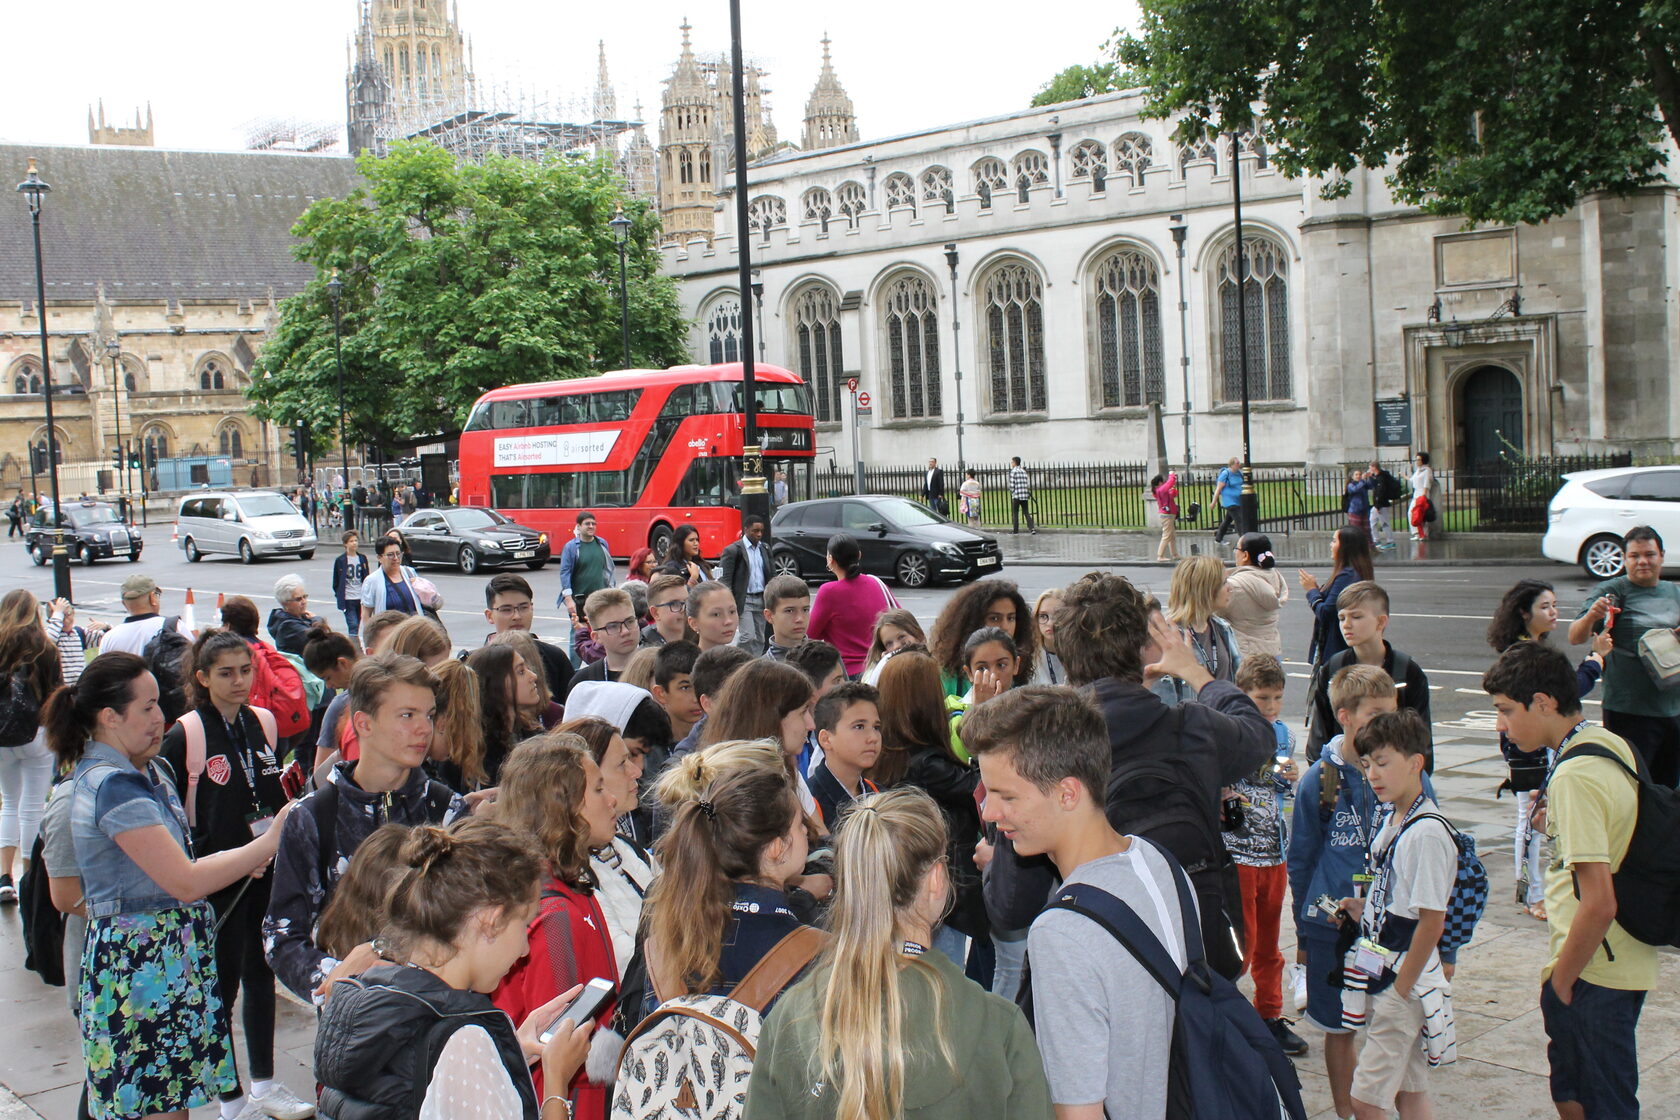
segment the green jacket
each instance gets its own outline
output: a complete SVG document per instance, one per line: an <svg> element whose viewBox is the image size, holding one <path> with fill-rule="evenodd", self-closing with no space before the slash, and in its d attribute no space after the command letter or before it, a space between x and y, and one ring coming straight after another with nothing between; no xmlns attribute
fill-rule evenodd
<svg viewBox="0 0 1680 1120"><path fill-rule="evenodd" d="M942 982L941 1019L948 1028L950 1049L957 1063L954 1073L936 1046L925 1041L935 1020L931 977L927 968L906 967L901 974L906 1050L903 1120L1048 1120L1054 1112L1039 1052L1025 1018L1016 1006L974 984L942 953L931 949L921 959ZM817 1055L821 1005L831 966L822 962L779 998L762 1031L749 1087L743 1120L832 1120L836 1117L837 1091L821 1082Z"/></svg>

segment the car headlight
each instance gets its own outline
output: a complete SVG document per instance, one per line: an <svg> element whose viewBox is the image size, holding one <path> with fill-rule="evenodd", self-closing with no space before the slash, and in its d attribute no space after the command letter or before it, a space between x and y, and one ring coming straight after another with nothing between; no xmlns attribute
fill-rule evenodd
<svg viewBox="0 0 1680 1120"><path fill-rule="evenodd" d="M1548 522L1555 523L1561 520L1569 511L1567 508L1554 508L1548 509Z"/></svg>
<svg viewBox="0 0 1680 1120"><path fill-rule="evenodd" d="M258 529L252 529L251 534L254 538L263 539L272 539L271 533Z"/></svg>
<svg viewBox="0 0 1680 1120"><path fill-rule="evenodd" d="M962 559L962 552L959 546L949 543L935 543L935 548L944 555L958 559Z"/></svg>
<svg viewBox="0 0 1680 1120"><path fill-rule="evenodd" d="M480 539L477 543L481 548L490 549L495 549L503 547L500 541L489 539Z"/></svg>
<svg viewBox="0 0 1680 1120"><path fill-rule="evenodd" d="M539 544L546 547L549 543L549 535L545 532L540 534L539 535Z"/></svg>

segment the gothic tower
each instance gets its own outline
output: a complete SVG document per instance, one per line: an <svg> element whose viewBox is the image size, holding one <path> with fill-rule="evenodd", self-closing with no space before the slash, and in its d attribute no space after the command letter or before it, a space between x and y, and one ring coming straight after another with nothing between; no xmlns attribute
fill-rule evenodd
<svg viewBox="0 0 1680 1120"><path fill-rule="evenodd" d="M598 128L595 148L597 154L617 159L617 138L600 125L618 119L616 95L609 78L607 60L603 41L598 41L598 79L592 102L593 120Z"/></svg>
<svg viewBox="0 0 1680 1120"><path fill-rule="evenodd" d="M475 89L468 52L458 21L458 8L446 11L445 0L363 0L362 33L358 36L357 57L349 78L354 120L357 72L367 75L375 64L382 71L387 90L384 135L401 136L468 108Z"/></svg>
<svg viewBox="0 0 1680 1120"><path fill-rule="evenodd" d="M853 103L842 87L833 69L830 53L830 40L826 33L822 41L823 63L818 80L806 104L803 138L803 148L808 151L830 148L857 142L859 138Z"/></svg>
<svg viewBox="0 0 1680 1120"><path fill-rule="evenodd" d="M152 111L149 101L146 107L146 114L143 122L137 109L134 127L126 127L106 120L102 99L98 103L98 116L96 124L93 106L88 109L88 143L92 145L113 145L150 147L154 145Z"/></svg>
<svg viewBox="0 0 1680 1120"><path fill-rule="evenodd" d="M362 0L358 32L347 80L347 131L348 147L353 156L369 150L379 153L383 151L382 139L385 134L389 109L390 89L388 76L381 65L375 45L370 0Z"/></svg>
<svg viewBox="0 0 1680 1120"><path fill-rule="evenodd" d="M634 197L655 201L658 189L658 156L648 138L642 119L642 107L639 102L635 107L635 126L623 159L623 172L628 192Z"/></svg>
<svg viewBox="0 0 1680 1120"><path fill-rule="evenodd" d="M714 233L715 182L712 163L715 128L715 96L692 50L689 24L685 19L682 25L682 52L671 77L666 80L661 113L659 157L659 207L666 241L683 242L698 235L710 243Z"/></svg>

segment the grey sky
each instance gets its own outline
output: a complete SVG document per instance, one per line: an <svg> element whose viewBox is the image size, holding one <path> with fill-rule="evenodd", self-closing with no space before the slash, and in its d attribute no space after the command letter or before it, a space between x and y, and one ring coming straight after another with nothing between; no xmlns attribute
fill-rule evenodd
<svg viewBox="0 0 1680 1120"><path fill-rule="evenodd" d="M343 125L346 40L354 31L358 0L289 0L269 4L224 0L174 0L167 4L112 0L59 0L50 3L6 5L7 97L0 100L0 141L84 144L87 107L102 97L108 117L130 124L136 108L151 102L159 147L243 148L249 123L266 117ZM1022 109L1038 87L1066 64L1093 61L1118 22L1135 25L1136 3L1060 5L1039 24L1020 3L982 0L964 6L872 0L845 6L742 0L745 50L770 72L770 99L779 134L797 141L804 104L820 68L822 34L830 32L837 72L854 101L865 139ZM629 116L638 97L651 126L656 120L660 87L679 51L681 19L690 18L697 52L728 51L728 5L720 0L642 0L617 4L582 4L560 0L458 0L462 27L473 42L477 76L493 101L544 100L560 115L585 103L595 84L597 40L604 40L622 115Z"/></svg>

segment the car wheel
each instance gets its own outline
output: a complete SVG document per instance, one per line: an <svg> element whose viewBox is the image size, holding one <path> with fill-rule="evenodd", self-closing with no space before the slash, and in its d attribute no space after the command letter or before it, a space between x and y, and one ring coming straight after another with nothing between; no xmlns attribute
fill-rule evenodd
<svg viewBox="0 0 1680 1120"><path fill-rule="evenodd" d="M668 526L661 524L656 526L650 534L648 542L648 546L653 552L659 563L663 563L670 547L674 534L672 529Z"/></svg>
<svg viewBox="0 0 1680 1120"><path fill-rule="evenodd" d="M255 554L249 538L242 538L239 543L239 555L242 563L249 565L255 562Z"/></svg>
<svg viewBox="0 0 1680 1120"><path fill-rule="evenodd" d="M930 576L930 565L925 555L915 551L907 551L900 556L895 566L895 574L902 586L909 588L919 588L928 583Z"/></svg>
<svg viewBox="0 0 1680 1120"><path fill-rule="evenodd" d="M472 575L478 571L480 566L480 560L477 553L469 546L463 545L458 554L458 566L463 574Z"/></svg>
<svg viewBox="0 0 1680 1120"><path fill-rule="evenodd" d="M1623 573L1624 565L1624 548L1621 539L1608 535L1601 535L1590 539L1583 547L1581 553L1581 565L1588 576L1601 580L1613 578Z"/></svg>
<svg viewBox="0 0 1680 1120"><path fill-rule="evenodd" d="M194 538L188 537L183 544L186 559L190 563L196 563L200 561L203 555L196 544Z"/></svg>
<svg viewBox="0 0 1680 1120"><path fill-rule="evenodd" d="M80 553L80 558L84 566L90 567L94 565L96 560L96 555L94 549L90 546L82 546Z"/></svg>
<svg viewBox="0 0 1680 1120"><path fill-rule="evenodd" d="M141 554L139 551L134 551L129 554L128 558L131 563L139 561Z"/></svg>
<svg viewBox="0 0 1680 1120"><path fill-rule="evenodd" d="M527 562L528 569L534 572L542 570L547 565L547 560L532 560Z"/></svg>
<svg viewBox="0 0 1680 1120"><path fill-rule="evenodd" d="M802 577L797 557L791 552L781 551L773 554L771 560L772 574L776 576L787 575L797 577Z"/></svg>
<svg viewBox="0 0 1680 1120"><path fill-rule="evenodd" d="M39 567L45 565L47 560L47 556L45 551L39 542L30 546L29 552L32 560L35 565Z"/></svg>
<svg viewBox="0 0 1680 1120"><path fill-rule="evenodd" d="M309 550L298 553L299 559L306 560L311 560L315 554L313 550Z"/></svg>

